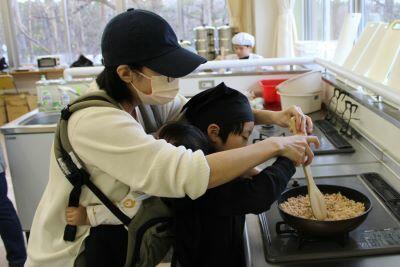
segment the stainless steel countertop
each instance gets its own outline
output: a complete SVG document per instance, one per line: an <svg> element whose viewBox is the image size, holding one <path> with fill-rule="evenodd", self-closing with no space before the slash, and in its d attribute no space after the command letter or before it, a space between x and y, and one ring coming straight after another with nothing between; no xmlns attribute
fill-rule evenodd
<svg viewBox="0 0 400 267"><path fill-rule="evenodd" d="M352 154L317 155L311 167L314 177L322 177L359 174L369 172L376 172L382 175L386 180L390 184L397 190L400 191L400 178L395 170L391 169L387 166L400 165L397 163L389 163L385 161L385 157L381 155L381 152L365 139L361 137L354 139L347 139L355 148L356 152ZM396 267L400 265L400 255L389 255L362 257L358 257L346 259L308 262L295 264L291 263L271 263L266 261L264 251L264 246L262 238L260 223L257 215L250 214L246 216L248 244L249 258L252 267L269 266L314 267L319 266L329 267L336 266L373 267L379 266L382 267ZM297 169L294 178L301 178L305 176L301 167ZM317 119L324 115L319 112L312 115L313 119ZM258 167L265 167L269 163L265 163Z"/></svg>
<svg viewBox="0 0 400 267"><path fill-rule="evenodd" d="M9 134L16 134L37 133L54 133L56 129L57 125L58 124L47 124L25 125L21 125L23 122L28 120L40 112L36 109L20 117L13 121L8 123L1 127L0 128L0 132L6 135Z"/></svg>

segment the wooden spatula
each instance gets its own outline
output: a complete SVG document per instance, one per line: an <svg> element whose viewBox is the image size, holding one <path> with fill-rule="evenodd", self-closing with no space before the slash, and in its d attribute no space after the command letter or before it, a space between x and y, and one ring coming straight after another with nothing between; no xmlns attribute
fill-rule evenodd
<svg viewBox="0 0 400 267"><path fill-rule="evenodd" d="M314 181L310 166L304 166L303 164L303 168L305 176L307 181L308 189L308 193L311 205L312 212L316 219L320 220L324 220L327 216L327 210L324 197L316 185ZM297 134L296 123L295 117L292 117L289 122L289 126L291 130L294 134Z"/></svg>

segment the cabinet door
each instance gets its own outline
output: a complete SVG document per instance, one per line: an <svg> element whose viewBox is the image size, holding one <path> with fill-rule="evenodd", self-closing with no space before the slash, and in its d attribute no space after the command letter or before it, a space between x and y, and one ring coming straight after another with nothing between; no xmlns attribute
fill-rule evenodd
<svg viewBox="0 0 400 267"><path fill-rule="evenodd" d="M17 207L23 230L30 230L34 214L48 180L50 152L54 136L54 133L42 133L38 134L24 134L6 135L5 138L7 155L8 159Z"/></svg>

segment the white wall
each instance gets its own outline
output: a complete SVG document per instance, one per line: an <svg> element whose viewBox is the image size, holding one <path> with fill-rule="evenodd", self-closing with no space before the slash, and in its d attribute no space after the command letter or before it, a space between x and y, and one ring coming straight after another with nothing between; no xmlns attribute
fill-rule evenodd
<svg viewBox="0 0 400 267"><path fill-rule="evenodd" d="M277 18L278 12L278 8L276 4L276 0L253 0L254 14L255 35L256 43L256 53L261 55L265 57L273 57L273 41L275 29L275 22Z"/></svg>
<svg viewBox="0 0 400 267"><path fill-rule="evenodd" d="M252 90L257 91L260 87L258 83L260 80L267 79L286 79L297 75L299 74L276 74L272 73L266 74L258 74L250 73L247 75L230 75L210 76L194 75L180 79L179 83L180 93L187 97L191 97L204 90L206 88L201 88L201 84L206 84L207 88L218 85L219 83L224 82L228 86L240 91L246 95Z"/></svg>

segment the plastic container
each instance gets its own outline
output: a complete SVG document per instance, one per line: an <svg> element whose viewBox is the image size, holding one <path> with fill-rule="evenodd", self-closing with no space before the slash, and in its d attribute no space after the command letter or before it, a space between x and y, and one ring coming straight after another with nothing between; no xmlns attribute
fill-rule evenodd
<svg viewBox="0 0 400 267"><path fill-rule="evenodd" d="M305 114L308 114L317 111L321 109L322 99L322 91L317 92L309 94L288 94L277 91L280 96L282 109L285 109L290 107L294 105L299 106Z"/></svg>
<svg viewBox="0 0 400 267"><path fill-rule="evenodd" d="M265 104L272 104L279 105L281 101L279 96L277 93L277 86L283 82L287 80L288 79L271 79L269 80L263 80L259 81L259 85L261 86L263 93L264 100Z"/></svg>
<svg viewBox="0 0 400 267"><path fill-rule="evenodd" d="M293 77L278 85L277 88L281 93L290 94L308 94L317 92L321 91L322 87L322 75L320 71L312 71Z"/></svg>

